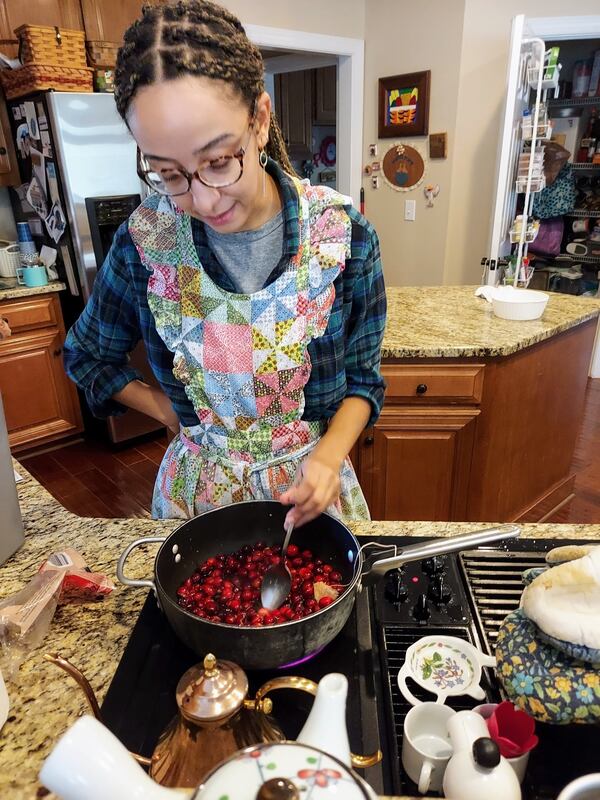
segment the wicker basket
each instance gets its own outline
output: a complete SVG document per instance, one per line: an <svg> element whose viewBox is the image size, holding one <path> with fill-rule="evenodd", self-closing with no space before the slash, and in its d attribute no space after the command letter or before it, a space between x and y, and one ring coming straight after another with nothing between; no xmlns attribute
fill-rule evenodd
<svg viewBox="0 0 600 800"><path fill-rule="evenodd" d="M20 59L24 65L34 64L55 65L72 69L86 68L85 33L82 31L26 24L15 29L15 33L18 37L20 42Z"/></svg>
<svg viewBox="0 0 600 800"><path fill-rule="evenodd" d="M89 66L95 68L114 68L116 63L117 53L120 46L119 43L103 41L93 41L87 40L86 45Z"/></svg>
<svg viewBox="0 0 600 800"><path fill-rule="evenodd" d="M49 65L30 64L14 70L6 69L0 70L0 82L4 89L7 99L11 99L23 96L36 91L55 90L69 92L93 92L92 69L82 68L75 69Z"/></svg>

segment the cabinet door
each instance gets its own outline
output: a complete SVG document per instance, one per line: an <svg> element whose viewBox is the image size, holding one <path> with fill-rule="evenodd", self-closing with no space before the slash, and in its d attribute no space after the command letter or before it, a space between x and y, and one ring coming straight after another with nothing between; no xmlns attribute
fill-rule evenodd
<svg viewBox="0 0 600 800"><path fill-rule="evenodd" d="M55 26L78 30L83 30L83 22L79 0L27 0L3 0L0 4L0 39L15 39L14 30L23 24L29 24L47 26Z"/></svg>
<svg viewBox="0 0 600 800"><path fill-rule="evenodd" d="M337 66L319 68L315 70L315 99L314 122L320 124L336 125L337 94Z"/></svg>
<svg viewBox="0 0 600 800"><path fill-rule="evenodd" d="M48 328L16 335L0 343L0 392L2 393L10 446L17 449L82 431L82 423L76 390L65 374L62 361L63 332L57 328Z"/></svg>
<svg viewBox="0 0 600 800"><path fill-rule="evenodd" d="M0 96L0 186L17 186L20 182L16 155L10 128L7 108L4 99Z"/></svg>
<svg viewBox="0 0 600 800"><path fill-rule="evenodd" d="M161 0L150 1L144 0L105 0L80 0L87 39L94 41L121 42L125 31L135 20L141 17L143 5L160 5Z"/></svg>
<svg viewBox="0 0 600 800"><path fill-rule="evenodd" d="M460 520L466 518L470 466L472 457L476 419L480 410L443 407L422 409L400 408L385 409L375 426L363 434L360 441L360 462L359 479L374 519L389 520Z"/></svg>
<svg viewBox="0 0 600 800"><path fill-rule="evenodd" d="M291 158L302 159L312 158L312 82L310 69L288 73L282 73L275 76L275 98L276 110L288 151Z"/></svg>

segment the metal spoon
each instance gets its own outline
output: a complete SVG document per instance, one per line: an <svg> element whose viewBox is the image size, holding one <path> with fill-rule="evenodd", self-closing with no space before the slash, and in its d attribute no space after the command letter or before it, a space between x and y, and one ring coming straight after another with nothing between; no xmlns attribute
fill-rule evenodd
<svg viewBox="0 0 600 800"><path fill-rule="evenodd" d="M290 571L286 563L286 556L288 547L294 526L291 522L287 527L281 554L281 560L279 564L270 567L263 576L261 587L261 600L262 606L270 610L274 610L280 607L289 593L291 588L292 578Z"/></svg>

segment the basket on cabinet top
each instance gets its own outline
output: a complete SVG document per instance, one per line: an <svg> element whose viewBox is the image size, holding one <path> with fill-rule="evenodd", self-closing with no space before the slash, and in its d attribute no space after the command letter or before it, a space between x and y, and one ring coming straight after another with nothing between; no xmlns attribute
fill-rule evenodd
<svg viewBox="0 0 600 800"><path fill-rule="evenodd" d="M118 49L121 45L117 42L102 41L96 40L87 40L86 45L88 61L90 67L97 68L104 68L106 69L115 67Z"/></svg>
<svg viewBox="0 0 600 800"><path fill-rule="evenodd" d="M57 66L72 69L87 68L85 44L85 35L84 31L55 27L26 24L15 29L15 33L19 39L19 57L24 66L32 64L50 66Z"/></svg>
<svg viewBox="0 0 600 800"><path fill-rule="evenodd" d="M0 69L0 83L3 88L7 99L15 99L39 91L52 90L70 92L93 92L92 74L93 70L86 68L73 69L55 65L29 64L17 69Z"/></svg>

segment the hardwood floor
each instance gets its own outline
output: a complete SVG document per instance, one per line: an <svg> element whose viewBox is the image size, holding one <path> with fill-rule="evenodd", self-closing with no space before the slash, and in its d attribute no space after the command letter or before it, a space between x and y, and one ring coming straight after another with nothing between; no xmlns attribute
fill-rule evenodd
<svg viewBox="0 0 600 800"><path fill-rule="evenodd" d="M126 517L149 517L154 480L167 445L166 434L156 438L115 450L107 443L95 441L82 441L39 454L18 455L23 464L68 510L81 516L113 518Z"/></svg>
<svg viewBox="0 0 600 800"><path fill-rule="evenodd" d="M104 517L149 517L154 479L167 444L166 434L154 439L119 449L113 449L107 444L94 441L83 441L39 454L25 454L18 456L30 472L69 510L81 516ZM585 408L572 467L577 476L575 487L575 497L546 522L600 524L600 379L588 381Z"/></svg>

